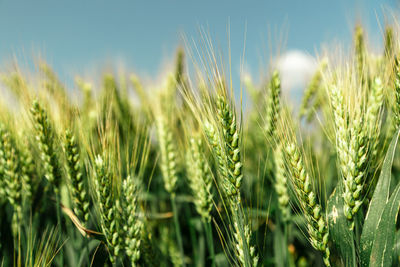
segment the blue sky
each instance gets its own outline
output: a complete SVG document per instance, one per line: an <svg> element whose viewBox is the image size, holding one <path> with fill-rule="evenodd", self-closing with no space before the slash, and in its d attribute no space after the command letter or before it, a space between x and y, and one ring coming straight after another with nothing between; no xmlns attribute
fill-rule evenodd
<svg viewBox="0 0 400 267"><path fill-rule="evenodd" d="M50 0L20 1L0 0L0 59L3 64L11 61L14 55L22 64L30 64L38 54L42 55L55 69L63 79L67 80L77 74L90 70L101 71L105 63L120 63L142 75L156 75L165 61L172 58L183 32L188 38L199 40L199 30L202 26L211 36L214 42L227 54L227 25L230 24L230 34L233 75L238 75L240 60L243 50L244 36L246 31L246 66L253 74L258 75L260 66L266 66L269 60L270 50L269 43L278 44L278 36L287 36L285 50L297 49L312 54L319 49L321 43L328 43L334 40L340 40L347 44L351 44L351 34L355 21L361 20L370 32L369 38L379 44L381 36L381 30L377 20L383 18L383 10L388 7L397 8L396 0L380 1L347 1L343 0L333 1L314 0L300 1L240 1L216 0L192 1L188 0L132 1L77 0L59 1ZM272 51L276 53L276 45Z"/></svg>

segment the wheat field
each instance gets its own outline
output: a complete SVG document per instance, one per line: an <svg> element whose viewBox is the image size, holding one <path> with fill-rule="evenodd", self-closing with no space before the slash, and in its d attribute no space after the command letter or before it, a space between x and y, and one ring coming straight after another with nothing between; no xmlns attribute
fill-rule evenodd
<svg viewBox="0 0 400 267"><path fill-rule="evenodd" d="M362 25L354 27L353 44L346 51L324 52L318 58L318 67L305 89L300 105L295 105L282 95L280 71L271 67L259 84L254 84L251 77L244 78L242 90L233 87L231 74L218 53L209 45L198 51L199 59L195 60L188 47L178 49L172 66L150 85L133 73L121 75L116 72L103 73L94 78L95 84L76 76L74 88L67 88L48 64L40 60L37 73L27 73L15 64L12 70L1 74L2 96L0 107L0 266L314 266L400 266L400 226L397 220L400 203L400 159L397 146L400 122L400 47L397 26L388 24L382 37L383 51L373 53ZM250 108L244 110L242 104L243 93L251 100Z"/></svg>

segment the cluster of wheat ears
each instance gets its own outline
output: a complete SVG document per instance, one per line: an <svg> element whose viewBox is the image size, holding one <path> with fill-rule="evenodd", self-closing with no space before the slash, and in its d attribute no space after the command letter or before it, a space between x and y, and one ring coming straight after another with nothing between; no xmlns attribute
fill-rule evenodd
<svg viewBox="0 0 400 267"><path fill-rule="evenodd" d="M294 106L282 96L280 72L272 68L257 87L248 76L243 81L243 87L252 103L245 112L241 107L241 101L219 56L210 47L198 52L200 60L192 60L194 74L189 75L182 49L178 49L175 64L159 85L150 86L134 75L104 74L100 84L77 78L74 90L67 89L47 64L40 62L37 76L30 78L16 65L1 76L3 98L0 107L0 266L247 266L400 266L400 229L397 219L400 202L400 158L396 153L400 114L400 45L395 28L388 24L383 35L384 51L375 54L369 49L362 26L355 27L353 46L346 52L322 53L315 73L305 90L300 105Z"/></svg>

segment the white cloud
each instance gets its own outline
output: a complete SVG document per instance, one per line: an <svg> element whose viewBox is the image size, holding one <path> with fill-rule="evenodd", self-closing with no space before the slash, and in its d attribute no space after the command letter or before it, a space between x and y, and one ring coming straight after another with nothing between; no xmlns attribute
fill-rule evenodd
<svg viewBox="0 0 400 267"><path fill-rule="evenodd" d="M290 97L290 99L296 102L301 96L304 89L315 71L317 66L315 58L311 56L300 50L290 50L278 58L277 64L277 68L280 73L281 77L281 86L283 94Z"/></svg>

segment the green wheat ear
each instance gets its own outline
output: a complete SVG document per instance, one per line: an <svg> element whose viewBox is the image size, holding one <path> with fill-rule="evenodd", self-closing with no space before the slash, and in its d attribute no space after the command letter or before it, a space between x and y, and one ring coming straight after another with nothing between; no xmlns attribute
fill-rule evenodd
<svg viewBox="0 0 400 267"><path fill-rule="evenodd" d="M86 225L89 219L89 204L88 195L85 184L83 178L82 169L80 163L80 158L79 147L76 140L75 136L68 129L65 134L64 143L64 150L66 161L68 177L69 177L69 186L73 202L73 205L75 213L83 222L84 226Z"/></svg>
<svg viewBox="0 0 400 267"><path fill-rule="evenodd" d="M376 164L377 157L378 151L380 134L381 126L380 124L384 101L384 86L380 77L376 77L372 82L370 93L368 100L368 106L365 114L367 127L365 127L364 134L369 140L368 149L369 157L368 161L372 164ZM372 167L373 169L376 165Z"/></svg>
<svg viewBox="0 0 400 267"><path fill-rule="evenodd" d="M4 177L5 171L5 166L6 162L4 150L2 142L0 142L0 203L3 203L3 201L5 202L7 197L6 186L6 181ZM3 131L1 127L0 128L0 134L3 135Z"/></svg>
<svg viewBox="0 0 400 267"><path fill-rule="evenodd" d="M218 117L218 126L220 127L221 137L217 132L208 122L206 125L206 133L214 150L218 153L217 157L219 164L223 164L219 168L221 174L226 175L222 177L223 192L226 197L233 216L233 236L235 240L234 246L238 259L243 266L256 266L258 263L258 257L253 246L250 245L251 230L242 208L240 190L243 178L240 143L241 133L241 129L237 124L235 110L229 105L225 96L218 95L216 101L216 106Z"/></svg>
<svg viewBox="0 0 400 267"><path fill-rule="evenodd" d="M40 156L43 162L44 174L46 178L53 187L54 192L58 194L59 190L59 186L62 179L61 170L55 148L55 133L52 127L49 119L46 112L42 107L36 99L33 103L31 110L30 109L33 119L34 127L36 131L36 141L37 141L40 153Z"/></svg>
<svg viewBox="0 0 400 267"><path fill-rule="evenodd" d="M177 175L177 150L173 138L173 134L170 128L170 125L168 125L164 116L161 113L156 119L156 125L160 150L161 154L161 168L163 176L164 184L166 191L175 196L175 192L178 178Z"/></svg>
<svg viewBox="0 0 400 267"><path fill-rule="evenodd" d="M392 28L389 24L385 29L384 48L384 54L387 60L390 60L391 60L394 54L394 50L395 46L394 41L394 35L393 26ZM390 61L388 62L390 65Z"/></svg>
<svg viewBox="0 0 400 267"><path fill-rule="evenodd" d="M284 161L284 157L282 149L283 149L282 144L280 144L274 149L275 172L275 190L278 196L278 202L281 213L284 221L288 221L290 217L291 212L289 202L290 199L288 191L287 175L285 169Z"/></svg>
<svg viewBox="0 0 400 267"><path fill-rule="evenodd" d="M199 138L191 138L189 142L189 149L187 155L187 164L189 184L192 190L195 199L194 202L197 211L205 222L210 222L211 220L212 200L213 196L211 192L212 186L212 175L210 171L210 168L204 155L202 140Z"/></svg>
<svg viewBox="0 0 400 267"><path fill-rule="evenodd" d="M237 198L240 202L240 193L239 193L243 177L242 171L242 167L241 156L239 145L241 133L237 127L236 116L227 103L224 97L219 96L217 99L217 110L219 118L219 122L222 130L223 145L222 149L225 151L222 154L226 157L224 167L226 170L223 172L228 176L224 177L223 183L225 192L231 199Z"/></svg>
<svg viewBox="0 0 400 267"><path fill-rule="evenodd" d="M350 229L354 229L354 216L358 211L362 203L362 193L365 175L366 175L365 170L367 162L368 143L366 138L367 134L364 127L365 123L365 113L355 112L353 118L348 118L346 112L347 108L344 104L344 99L343 92L336 86L331 86L330 91L331 106L332 106L336 131L336 146L340 167L344 182L344 214L351 223Z"/></svg>
<svg viewBox="0 0 400 267"><path fill-rule="evenodd" d="M179 48L177 52L176 60L175 75L175 79L177 84L185 84L185 75L184 70L185 64L184 66L185 57L184 50L183 48Z"/></svg>
<svg viewBox="0 0 400 267"><path fill-rule="evenodd" d="M302 157L298 149L294 143L290 143L285 146L286 157L288 164L288 169L290 170L291 174L292 183L302 211L303 211L307 222L311 245L316 249L323 253L324 262L326 266L330 266L330 251L328 245L329 236L328 229L328 225L324 214L320 205L317 200L317 196L313 190L311 178L310 177L305 169Z"/></svg>
<svg viewBox="0 0 400 267"><path fill-rule="evenodd" d="M218 175L223 179L223 183L228 176L228 172L225 166L225 162L226 158L225 151L222 147L219 134L216 130L213 124L206 120L203 124L203 129L206 135L208 142L212 148L213 154L217 161L217 167Z"/></svg>
<svg viewBox="0 0 400 267"><path fill-rule="evenodd" d="M365 45L365 39L364 32L363 28L359 25L358 25L355 30L354 37L355 54L356 66L357 74L359 78L359 80L363 83L367 82L368 74L368 67L366 62L367 58L367 53Z"/></svg>
<svg viewBox="0 0 400 267"><path fill-rule="evenodd" d="M128 176L123 183L123 192L124 198L123 202L124 210L124 219L127 221L124 227L125 237L125 249L127 254L130 258L132 266L136 266L136 264L140 257L140 253L141 239L143 228L143 224L142 220L138 217L138 189L135 181L132 176Z"/></svg>
<svg viewBox="0 0 400 267"><path fill-rule="evenodd" d="M269 93L267 101L267 112L265 122L265 130L267 134L270 138L274 138L274 135L276 127L277 119L279 114L280 106L280 101L279 96L280 98L281 84L280 79L278 71L274 71L269 85Z"/></svg>
<svg viewBox="0 0 400 267"><path fill-rule="evenodd" d="M311 116L313 111L317 109L319 104L318 101L320 101L319 91L322 86L322 75L325 70L326 70L327 65L327 61L326 59L322 61L321 61L320 65L311 79L310 83L309 84L305 90L304 93L300 107L299 113L299 117L302 118L303 116L307 116L307 117ZM312 105L312 100L314 100L313 104ZM306 119L309 120L309 118Z"/></svg>
<svg viewBox="0 0 400 267"><path fill-rule="evenodd" d="M29 142L25 139L24 145L20 147L20 154L21 172L22 178L24 182L23 184L24 186L24 194L26 201L30 204L32 204L32 200L33 196L35 182L37 176L36 172L36 168Z"/></svg>
<svg viewBox="0 0 400 267"><path fill-rule="evenodd" d="M16 148L15 143L9 131L5 129L4 125L0 125L0 152L1 156L2 166L5 183L5 189L7 197L14 210L12 220L12 230L14 237L17 237L18 233L21 229L22 221L22 197L23 193L22 190L24 181L23 181L20 173L21 169L19 158L19 153Z"/></svg>
<svg viewBox="0 0 400 267"><path fill-rule="evenodd" d="M107 164L99 154L95 159L94 165L95 185L96 193L97 197L96 201L101 221L101 225L102 231L107 241L108 248L110 253L110 262L115 263L119 257L120 252L123 247L120 234L120 223L118 209L115 200L111 174Z"/></svg>

